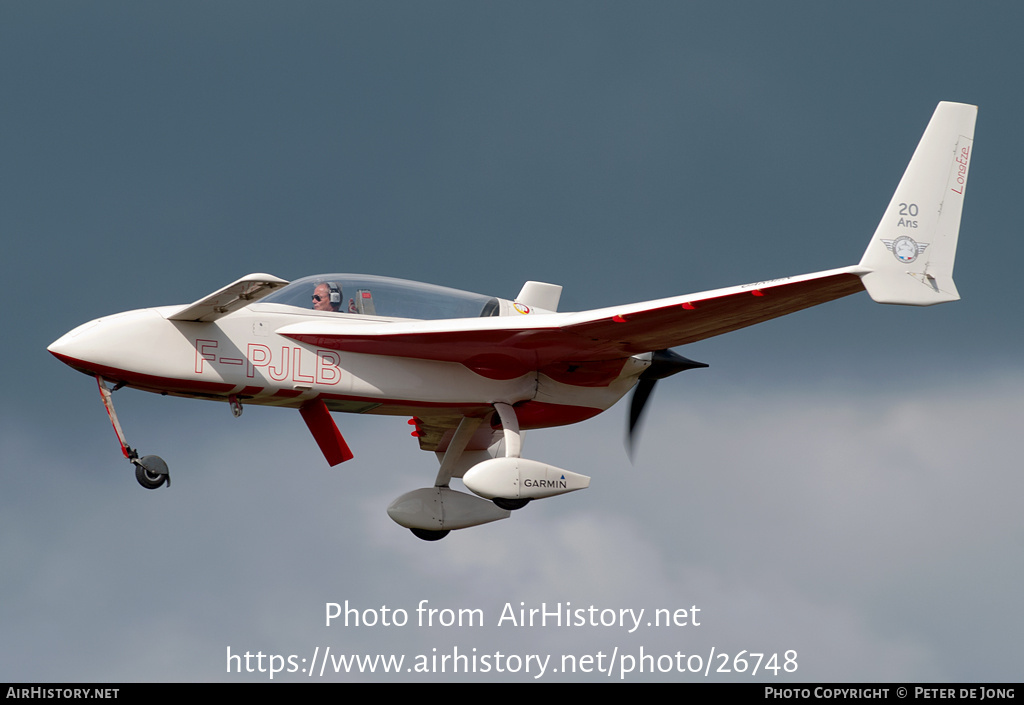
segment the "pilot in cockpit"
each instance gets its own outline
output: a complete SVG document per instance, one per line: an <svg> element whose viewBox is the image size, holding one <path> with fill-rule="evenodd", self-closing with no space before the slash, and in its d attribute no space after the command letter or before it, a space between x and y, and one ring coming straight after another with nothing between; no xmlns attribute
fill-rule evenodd
<svg viewBox="0 0 1024 705"><path fill-rule="evenodd" d="M324 282L316 285L312 298L312 306L313 310L339 312L341 305L341 288L335 282Z"/></svg>

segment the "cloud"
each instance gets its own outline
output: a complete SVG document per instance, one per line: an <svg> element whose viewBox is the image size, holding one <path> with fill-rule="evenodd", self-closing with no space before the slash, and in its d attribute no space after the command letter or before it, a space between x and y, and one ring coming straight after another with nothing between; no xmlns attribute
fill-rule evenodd
<svg viewBox="0 0 1024 705"><path fill-rule="evenodd" d="M4 663L9 678L37 680L226 679L224 649L304 654L321 643L354 652L416 654L456 646L517 653L649 653L722 654L796 652L802 680L996 680L1013 672L1009 662L976 658L964 642L984 643L988 653L1009 653L1021 626L1014 603L1024 578L1013 562L1024 528L1013 501L1021 493L1013 419L1019 418L1024 379L994 377L973 383L853 391L843 396L766 388L683 402L670 392L659 395L636 466L629 468L620 445L622 419L616 410L582 426L530 433L526 453L594 476L590 490L531 504L505 521L456 533L436 544L420 542L385 517L389 498L432 480L435 460L409 443L394 443L398 420L338 417L358 453L355 466L326 469L301 425L285 410L256 410L235 423L221 405L192 405L190 417L168 415L150 443L174 452L172 488L148 493L135 485L126 462L122 474L111 473L116 445L107 437L103 453L85 461L59 448L50 449L46 474L18 475L17 493L4 495L5 628ZM699 609L700 627L527 627L497 622L507 604L513 609L558 605L618 611ZM324 603L347 601L360 610L436 608L481 610L487 621L473 628L324 628ZM6 468L31 468L43 443L37 431L14 422L4 426L2 449Z"/></svg>

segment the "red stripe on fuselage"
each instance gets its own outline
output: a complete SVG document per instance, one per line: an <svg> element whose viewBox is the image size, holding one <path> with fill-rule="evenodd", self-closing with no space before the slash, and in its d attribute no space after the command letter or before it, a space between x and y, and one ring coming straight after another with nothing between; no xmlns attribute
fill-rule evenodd
<svg viewBox="0 0 1024 705"><path fill-rule="evenodd" d="M196 380L187 380L144 374L80 360L51 351L54 356L69 366L92 376L100 374L107 380L124 383L129 386L147 391L162 393L187 394L191 392L199 395L218 394L227 394L235 389L237 385Z"/></svg>
<svg viewBox="0 0 1024 705"><path fill-rule="evenodd" d="M91 363L57 353L51 353L69 366L92 376L99 374L109 381L120 382L133 388L160 394L227 401L235 385L149 375ZM442 402L358 396L323 393L318 396L330 406L331 401L364 404L372 407L362 412L379 415L422 416L436 415L440 412L463 415L480 415L493 411L490 401ZM524 430L571 424L596 416L603 409L525 400L515 405L520 427ZM299 408L304 401L289 399L302 395L302 390L282 389L273 394L248 400L248 404L280 406ZM244 391L263 388L247 387Z"/></svg>

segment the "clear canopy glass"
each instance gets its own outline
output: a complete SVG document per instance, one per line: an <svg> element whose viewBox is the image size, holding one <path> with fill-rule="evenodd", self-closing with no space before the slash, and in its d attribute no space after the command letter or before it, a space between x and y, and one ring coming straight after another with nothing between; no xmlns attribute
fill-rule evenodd
<svg viewBox="0 0 1024 705"><path fill-rule="evenodd" d="M466 318L499 315L500 305L497 298L425 283L371 275L345 274L323 274L302 278L265 297L264 302L346 314L357 314L401 318L433 320L452 318Z"/></svg>

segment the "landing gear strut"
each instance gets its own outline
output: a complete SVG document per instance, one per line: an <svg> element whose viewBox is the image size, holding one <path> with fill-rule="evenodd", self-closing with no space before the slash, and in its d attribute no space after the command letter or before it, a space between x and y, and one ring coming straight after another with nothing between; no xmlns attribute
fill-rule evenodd
<svg viewBox="0 0 1024 705"><path fill-rule="evenodd" d="M120 444L124 457L134 465L136 478L140 485L147 489L157 489L165 484L169 487L170 481L168 467L163 459L155 455L148 455L140 458L136 450L127 445L124 435L119 423L112 401L111 392L120 388L123 384L117 384L112 390L108 389L102 376L96 375L98 385L104 405Z"/></svg>

